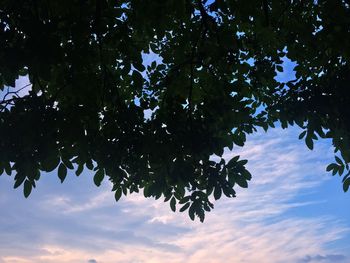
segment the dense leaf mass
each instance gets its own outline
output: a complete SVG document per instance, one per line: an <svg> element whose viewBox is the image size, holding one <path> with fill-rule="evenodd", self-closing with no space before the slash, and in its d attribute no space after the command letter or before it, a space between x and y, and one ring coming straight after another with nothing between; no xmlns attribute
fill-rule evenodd
<svg viewBox="0 0 350 263"><path fill-rule="evenodd" d="M223 194L228 197L235 197L234 186L246 187L251 176L245 167L246 161L235 157L229 161L222 158L224 147L243 146L247 135L261 127L265 130L280 121L283 128L296 124L305 130L300 136L311 150L317 138L331 138L338 155L335 162L326 168L334 174L344 175L344 191L349 189L350 135L350 97L347 92L350 81L350 14L349 1L334 0L330 1L224 0L207 1L195 0L138 1L82 0L42 0L24 1L0 0L0 86L3 98L0 102L0 172L14 176L15 188L23 185L24 195L28 196L43 172L57 171L59 179L63 182L71 169L79 176L85 168L95 172L93 180L98 187L106 177L112 182L116 200L127 193L143 191L145 197L165 198L172 210L188 211L191 218L199 217L203 222L205 212L214 208L209 198L219 199ZM283 60L287 58L295 63L295 79L285 82L276 81L276 74L284 70ZM20 76L28 76L32 85L28 94L22 95L14 81Z"/></svg>

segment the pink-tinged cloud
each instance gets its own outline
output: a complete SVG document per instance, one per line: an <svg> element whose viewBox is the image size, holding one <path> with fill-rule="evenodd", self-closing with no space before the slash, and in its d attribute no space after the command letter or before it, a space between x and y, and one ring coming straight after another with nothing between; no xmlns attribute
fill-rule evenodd
<svg viewBox="0 0 350 263"><path fill-rule="evenodd" d="M42 220L30 225L40 237L34 239L32 243L19 246L14 239L22 240L21 236L8 233L0 238L8 238L13 249L0 247L0 263L16 262L44 263L79 262L86 263L90 260L94 260L98 263L164 262L217 263L223 262L272 263L314 262L324 255L329 255L324 262L334 255L339 255L343 259L347 258L339 249L328 246L331 242L339 240L349 234L349 223L326 214L317 217L297 215L292 214L293 209L306 208L325 200L304 201L297 197L317 190L318 186L328 180L324 168L332 154L328 144L320 145L311 153L303 144L295 139L290 143L291 132L276 130L266 136L253 138L244 149L234 153L226 152L224 157L228 159L238 154L250 160L249 167L254 176L249 188L238 191L238 197L234 199L221 199L215 203L215 209L207 215L204 223L192 222L186 214L172 213L168 204L158 200L146 199L140 194L125 197L116 205L107 182L98 190L89 186L93 182L79 177L79 189L63 193L57 190L36 195L32 200L28 200L28 206L33 206L40 215L40 220L51 219L55 222L42 226ZM21 229L24 236L29 230ZM0 209L5 205L0 202ZM18 211L20 217L24 212Z"/></svg>

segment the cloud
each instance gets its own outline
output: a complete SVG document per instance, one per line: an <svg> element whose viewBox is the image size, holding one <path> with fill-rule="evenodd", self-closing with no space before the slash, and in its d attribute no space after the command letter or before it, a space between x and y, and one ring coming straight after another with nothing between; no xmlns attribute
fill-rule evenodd
<svg viewBox="0 0 350 263"><path fill-rule="evenodd" d="M301 260L300 261L301 263L318 262L322 262L326 263L327 262L331 263L340 262L346 262L344 261L348 258L346 256L338 254L335 254L331 255L323 255L325 256L319 255L311 256L307 256Z"/></svg>
<svg viewBox="0 0 350 263"><path fill-rule="evenodd" d="M90 259L89 258L88 263L99 263L94 259Z"/></svg>
<svg viewBox="0 0 350 263"><path fill-rule="evenodd" d="M11 191L0 183L0 193L8 200L12 200L11 205L0 201L0 209L5 213L0 219L0 260L7 263L12 256L25 262L47 263L66 262L84 262L95 258L100 262L108 263L153 262L194 262L246 262L277 263L313 262L323 256L330 260L330 255L340 255L340 251L328 246L331 242L337 242L349 232L349 225L326 212L311 216L293 213L302 209L309 209L323 201L305 198L328 180L323 169L333 154L328 144L318 144L313 152L307 151L303 142L297 140L297 131L291 132L277 129L267 134L251 138L246 147L233 152L225 152L225 158L229 159L238 154L249 160L248 166L254 177L248 189L237 189L238 197L234 199L223 198L215 202L215 209L207 215L204 223L192 222L185 213L172 213L168 204L160 200L146 199L140 194L135 194L124 197L116 204L107 182L99 188L94 187L89 174L84 174L78 179L70 176L62 187L49 175L42 178L37 191L27 200L18 197L21 193Z"/></svg>
<svg viewBox="0 0 350 263"><path fill-rule="evenodd" d="M83 203L76 203L70 198L66 196L52 196L45 200L43 204L47 209L55 209L60 208L60 213L77 213L95 209L96 208L100 208L106 206L111 206L113 200L110 199L111 193L106 189L107 190L94 196L90 198L87 202Z"/></svg>

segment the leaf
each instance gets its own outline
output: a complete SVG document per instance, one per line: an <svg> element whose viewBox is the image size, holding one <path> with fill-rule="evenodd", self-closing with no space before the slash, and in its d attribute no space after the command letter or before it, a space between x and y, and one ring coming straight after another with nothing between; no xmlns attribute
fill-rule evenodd
<svg viewBox="0 0 350 263"><path fill-rule="evenodd" d="M138 61L133 64L133 65L137 70L141 72L145 70L144 64L143 66L141 62L140 64Z"/></svg>
<svg viewBox="0 0 350 263"><path fill-rule="evenodd" d="M233 135L233 139L232 137L234 143L238 146L243 147L244 145L244 140L240 137L237 135Z"/></svg>
<svg viewBox="0 0 350 263"><path fill-rule="evenodd" d="M205 214L203 208L202 210L201 208L197 210L197 214L199 218L201 223L203 223L205 218Z"/></svg>
<svg viewBox="0 0 350 263"><path fill-rule="evenodd" d="M60 163L58 170L58 176L61 181L61 183L63 183L67 175L67 170L66 166L62 163Z"/></svg>
<svg viewBox="0 0 350 263"><path fill-rule="evenodd" d="M11 174L11 166L9 162L5 162L4 167L6 174L10 176Z"/></svg>
<svg viewBox="0 0 350 263"><path fill-rule="evenodd" d="M337 156L335 156L335 160L336 160L338 164L343 165L343 163L341 159Z"/></svg>
<svg viewBox="0 0 350 263"><path fill-rule="evenodd" d="M169 195L168 192L165 196L164 202L165 202L169 201L172 196L171 191Z"/></svg>
<svg viewBox="0 0 350 263"><path fill-rule="evenodd" d="M208 204L206 202L204 205L204 210L208 212L211 211L211 210Z"/></svg>
<svg viewBox="0 0 350 263"><path fill-rule="evenodd" d="M178 199L180 200L184 197L185 193L185 188L183 187L177 187L176 190L175 195L176 193L178 198L179 197Z"/></svg>
<svg viewBox="0 0 350 263"><path fill-rule="evenodd" d="M348 178L344 181L343 186L344 193L345 191L346 193L349 189L350 185L350 178Z"/></svg>
<svg viewBox="0 0 350 263"><path fill-rule="evenodd" d="M283 72L283 67L280 65L276 65L276 70L280 72Z"/></svg>
<svg viewBox="0 0 350 263"><path fill-rule="evenodd" d="M22 173L18 172L15 177L15 180L14 189L18 188L24 181L26 178L26 176Z"/></svg>
<svg viewBox="0 0 350 263"><path fill-rule="evenodd" d="M249 171L245 169L242 174L243 174L243 177L247 180L251 180L252 176L250 172Z"/></svg>
<svg viewBox="0 0 350 263"><path fill-rule="evenodd" d="M41 170L48 172L50 172L56 169L60 162L60 158L54 153L49 154L51 155L45 157L45 159L41 161Z"/></svg>
<svg viewBox="0 0 350 263"><path fill-rule="evenodd" d="M70 160L62 159L62 161L68 169L72 169L70 170L74 169L74 168Z"/></svg>
<svg viewBox="0 0 350 263"><path fill-rule="evenodd" d="M122 185L121 187L122 191L125 196L127 195L127 187L124 186L126 185Z"/></svg>
<svg viewBox="0 0 350 263"><path fill-rule="evenodd" d="M89 170L93 170L94 167L92 162L91 159L88 159L86 162L86 166Z"/></svg>
<svg viewBox="0 0 350 263"><path fill-rule="evenodd" d="M248 163L248 160L241 160L237 162L238 165L243 166Z"/></svg>
<svg viewBox="0 0 350 263"><path fill-rule="evenodd" d="M78 167L75 173L76 173L76 176L79 176L83 171L84 167L85 166L81 164L79 165L78 166Z"/></svg>
<svg viewBox="0 0 350 263"><path fill-rule="evenodd" d="M299 139L303 139L306 134L307 131L306 130L304 131L301 133L300 132Z"/></svg>
<svg viewBox="0 0 350 263"><path fill-rule="evenodd" d="M311 137L309 136L307 136L305 140L305 142L307 146L310 150L313 150L313 141Z"/></svg>
<svg viewBox="0 0 350 263"><path fill-rule="evenodd" d="M195 208L194 203L192 203L188 211L190 219L193 221L195 217Z"/></svg>
<svg viewBox="0 0 350 263"><path fill-rule="evenodd" d="M122 190L119 186L115 192L115 200L118 201L119 201L120 197L121 199L122 194Z"/></svg>
<svg viewBox="0 0 350 263"><path fill-rule="evenodd" d="M150 189L150 185L146 185L143 190L144 196L145 198L146 196L146 198L151 196Z"/></svg>
<svg viewBox="0 0 350 263"><path fill-rule="evenodd" d="M229 197L233 197L235 196L235 192L232 188L228 186L224 186L222 189L222 190L225 195L225 196Z"/></svg>
<svg viewBox="0 0 350 263"><path fill-rule="evenodd" d="M226 167L228 168L230 168L234 167L239 159L240 156L239 155L234 157L227 163Z"/></svg>
<svg viewBox="0 0 350 263"><path fill-rule="evenodd" d="M32 188L32 184L29 180L25 180L24 185L23 191L24 195L25 199L26 198L30 195Z"/></svg>
<svg viewBox="0 0 350 263"><path fill-rule="evenodd" d="M343 177L342 182L344 183L346 179L348 179L350 176L350 171Z"/></svg>
<svg viewBox="0 0 350 263"><path fill-rule="evenodd" d="M190 204L190 202L188 202L184 205L183 205L179 211L182 212L183 212L187 209L189 208Z"/></svg>
<svg viewBox="0 0 350 263"><path fill-rule="evenodd" d="M236 183L241 187L243 188L247 188L248 186L248 184L244 177L239 175L236 175L235 178Z"/></svg>
<svg viewBox="0 0 350 263"><path fill-rule="evenodd" d="M175 197L173 197L170 202L170 206L172 211L175 212L176 210L176 201Z"/></svg>
<svg viewBox="0 0 350 263"><path fill-rule="evenodd" d="M95 184L95 185L99 187L100 186L102 181L103 181L105 175L104 173L104 169L99 169L95 174L93 179Z"/></svg>
<svg viewBox="0 0 350 263"><path fill-rule="evenodd" d="M328 170L328 172L332 170L338 166L334 163L332 163L328 165L326 169L327 172Z"/></svg>
<svg viewBox="0 0 350 263"><path fill-rule="evenodd" d="M214 199L216 200L220 199L221 195L222 195L222 191L221 187L217 185L216 187L215 185L214 195Z"/></svg>
<svg viewBox="0 0 350 263"><path fill-rule="evenodd" d="M333 176L338 172L339 166L336 165L333 170L332 174Z"/></svg>
<svg viewBox="0 0 350 263"><path fill-rule="evenodd" d="M40 171L38 168L35 172L34 180L35 179L37 182L39 180L41 176Z"/></svg>
<svg viewBox="0 0 350 263"><path fill-rule="evenodd" d="M189 202L190 198L190 196L185 196L187 197L183 197L179 202L179 204L183 204Z"/></svg>

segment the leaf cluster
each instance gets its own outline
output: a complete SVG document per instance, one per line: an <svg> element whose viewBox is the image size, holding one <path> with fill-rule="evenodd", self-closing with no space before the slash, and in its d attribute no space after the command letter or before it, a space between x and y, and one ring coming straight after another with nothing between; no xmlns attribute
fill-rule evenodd
<svg viewBox="0 0 350 263"><path fill-rule="evenodd" d="M15 188L24 185L24 196L28 196L43 172L57 171L60 181L64 182L69 170L75 170L77 177L86 169L93 171L95 184L99 186L106 177L111 181L116 200L129 193L143 191L145 197L165 198L173 211L181 204L180 212L188 210L190 218L204 220L205 212L214 208L209 198L235 197L235 186L246 188L251 177L245 166L247 162L236 157L228 161L224 159L224 149L244 145L247 135L261 127L266 130L279 121L283 128L296 124L304 129L299 139L304 138L308 148L312 149L317 138L331 138L336 151L340 151L340 157L326 169L340 175L347 171L350 160L350 112L348 108L350 97L346 95L349 81L350 11L345 1L262 1L224 0L206 1L196 0L138 1L134 0L112 1L108 0L58 1L51 0L19 1L3 0L0 9L0 90L11 92L18 76L28 76L32 85L29 95L6 96L0 103L0 173L14 174ZM277 82L276 74L283 72L283 61L286 57L295 62L296 79L286 82ZM344 177L344 191L349 189L350 179L348 172ZM143 60L145 53L153 59L147 62ZM212 160L213 154L219 157L217 161Z"/></svg>

